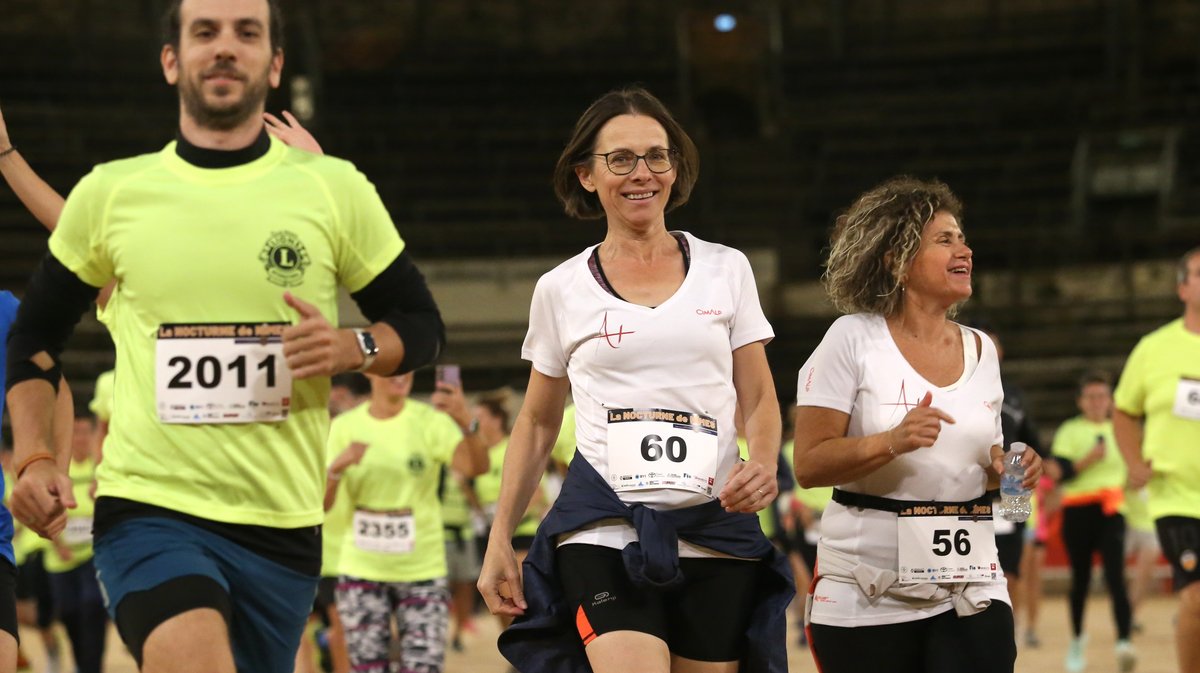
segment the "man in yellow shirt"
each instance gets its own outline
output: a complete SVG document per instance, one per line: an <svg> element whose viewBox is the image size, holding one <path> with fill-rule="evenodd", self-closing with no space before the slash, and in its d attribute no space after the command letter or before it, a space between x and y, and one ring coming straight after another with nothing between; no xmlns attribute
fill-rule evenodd
<svg viewBox="0 0 1200 673"><path fill-rule="evenodd" d="M1184 306L1183 316L1143 337L1131 353L1115 392L1114 435L1127 465L1131 490L1147 487L1149 514L1154 519L1163 553L1171 565L1180 602L1176 632L1178 658L1181 671L1200 671L1200 246L1187 252L1178 263L1177 293Z"/></svg>
<svg viewBox="0 0 1200 673"><path fill-rule="evenodd" d="M176 0L168 4L161 60L165 80L180 91L179 135L160 152L99 165L72 190L49 242L50 252L31 279L8 344L8 391L19 477L13 496L13 512L34 531L52 538L66 526L65 510L73 506L70 477L55 465L51 434L54 392L67 337L100 289L115 280L117 309L109 327L118 349L113 416L97 478L94 527L96 571L120 634L143 669L169 673L254 671L290 673L320 568L329 376L351 369L387 375L411 371L435 359L445 339L436 305L372 184L348 162L295 149L268 135L263 121L266 93L280 84L283 62L281 15L274 0ZM346 287L372 324L364 330L337 329L337 286Z"/></svg>

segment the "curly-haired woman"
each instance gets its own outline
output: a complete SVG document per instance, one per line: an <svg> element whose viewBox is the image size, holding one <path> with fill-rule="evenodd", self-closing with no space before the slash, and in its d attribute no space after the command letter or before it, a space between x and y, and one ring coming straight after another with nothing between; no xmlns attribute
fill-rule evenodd
<svg viewBox="0 0 1200 673"><path fill-rule="evenodd" d="M889 671L935 673L960 671L1012 673L1015 657L1012 613L1003 576L999 571L987 488L997 486L1002 465L1001 388L997 354L990 338L950 320L956 307L971 296L972 254L960 226L961 204L945 184L899 176L865 193L837 220L824 279L829 298L842 313L799 373L794 467L801 487L835 485L833 500L825 510L807 621L814 655L824 673L864 670L864 652L887 652ZM1041 473L1040 458L1028 450L1025 484L1032 488Z"/></svg>

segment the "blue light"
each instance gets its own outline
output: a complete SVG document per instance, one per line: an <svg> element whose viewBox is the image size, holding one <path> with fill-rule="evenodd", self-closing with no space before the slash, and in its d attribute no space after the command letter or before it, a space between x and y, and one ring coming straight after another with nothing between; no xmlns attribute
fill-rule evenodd
<svg viewBox="0 0 1200 673"><path fill-rule="evenodd" d="M737 18L731 14L725 13L717 15L714 19L714 26L717 31L725 33L733 31L737 25Z"/></svg>

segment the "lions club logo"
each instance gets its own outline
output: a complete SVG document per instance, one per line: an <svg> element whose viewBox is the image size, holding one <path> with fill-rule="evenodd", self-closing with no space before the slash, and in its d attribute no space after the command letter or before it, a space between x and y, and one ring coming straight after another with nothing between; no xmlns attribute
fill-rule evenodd
<svg viewBox="0 0 1200 673"><path fill-rule="evenodd" d="M264 265L269 281L283 287L292 287L302 284L305 269L310 265L310 259L304 246L296 235L288 231L278 231L271 234L259 255L259 259Z"/></svg>

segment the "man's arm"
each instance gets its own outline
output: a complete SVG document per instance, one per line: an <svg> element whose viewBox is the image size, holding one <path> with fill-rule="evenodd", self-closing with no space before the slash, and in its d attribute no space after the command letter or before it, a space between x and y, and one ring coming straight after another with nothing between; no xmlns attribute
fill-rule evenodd
<svg viewBox="0 0 1200 673"><path fill-rule="evenodd" d="M445 331L440 314L424 279L406 252L402 252L389 266L364 287L351 295L363 313L372 323L368 328L378 348L378 355L367 371L384 377L409 372L435 361L445 344ZM345 371L359 369L364 358L354 330L335 327L313 306L285 292L285 299L300 315L300 322L284 331L284 353L295 377L330 376Z"/></svg>
<svg viewBox="0 0 1200 673"><path fill-rule="evenodd" d="M65 466L69 460L73 416L70 392L61 374L60 358L69 335L96 295L97 289L84 283L49 254L32 276L10 333L7 345L7 394L14 439L14 459L17 465L17 482L13 488L12 511L21 521L44 537L51 537L65 526L64 507L74 507L72 488Z"/></svg>
<svg viewBox="0 0 1200 673"><path fill-rule="evenodd" d="M1149 481L1152 471L1150 463L1143 458L1144 419L1140 417L1134 417L1119 409L1115 409L1113 415L1113 431L1122 456L1126 463L1128 475L1128 486L1132 489L1142 488Z"/></svg>

